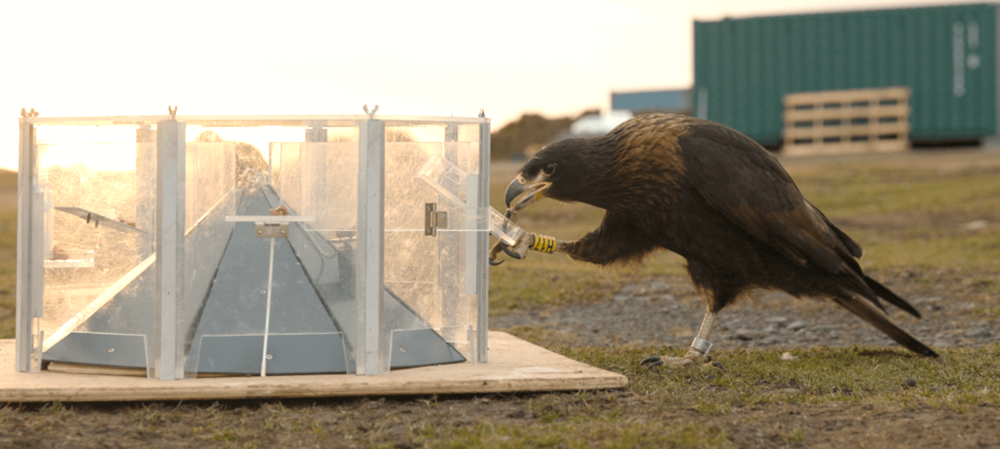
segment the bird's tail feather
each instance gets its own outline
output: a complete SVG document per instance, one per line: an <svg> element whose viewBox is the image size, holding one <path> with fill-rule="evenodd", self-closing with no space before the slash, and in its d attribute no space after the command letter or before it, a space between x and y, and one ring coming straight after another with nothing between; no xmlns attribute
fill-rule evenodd
<svg viewBox="0 0 1000 449"><path fill-rule="evenodd" d="M938 354L904 330L889 320L888 316L872 306L870 303L857 296L842 296L836 296L832 299L878 329L900 344L912 351L918 354L931 357L937 357Z"/></svg>
<svg viewBox="0 0 1000 449"><path fill-rule="evenodd" d="M865 283L880 297L917 318L921 318L921 314L910 304L904 299L898 296L886 287L866 275L864 277Z"/></svg>

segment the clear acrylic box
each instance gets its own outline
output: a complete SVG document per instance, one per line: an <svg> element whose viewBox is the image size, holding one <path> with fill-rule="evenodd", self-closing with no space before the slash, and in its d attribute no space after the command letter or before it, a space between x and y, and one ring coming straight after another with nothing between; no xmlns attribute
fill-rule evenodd
<svg viewBox="0 0 1000 449"><path fill-rule="evenodd" d="M488 234L494 225L488 204L489 118L333 116L22 118L19 181L19 200L16 370L24 372L86 364L141 373L164 380L203 376L335 373L380 374L402 368L462 362L481 363L487 360Z"/></svg>

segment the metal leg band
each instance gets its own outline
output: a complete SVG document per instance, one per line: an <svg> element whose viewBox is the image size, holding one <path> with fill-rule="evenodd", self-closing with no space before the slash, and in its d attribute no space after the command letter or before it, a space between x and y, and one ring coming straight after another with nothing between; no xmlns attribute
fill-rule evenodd
<svg viewBox="0 0 1000 449"><path fill-rule="evenodd" d="M699 338L695 338L691 346L691 348L700 353L707 355L713 345L713 344L703 339Z"/></svg>

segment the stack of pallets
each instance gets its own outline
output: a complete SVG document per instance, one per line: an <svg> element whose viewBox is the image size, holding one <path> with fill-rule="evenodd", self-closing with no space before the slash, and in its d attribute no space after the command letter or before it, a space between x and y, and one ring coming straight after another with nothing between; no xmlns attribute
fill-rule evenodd
<svg viewBox="0 0 1000 449"><path fill-rule="evenodd" d="M854 153L903 151L909 148L910 89L906 87L883 88L792 93L784 96L783 131L783 153L789 155L845 154Z"/></svg>

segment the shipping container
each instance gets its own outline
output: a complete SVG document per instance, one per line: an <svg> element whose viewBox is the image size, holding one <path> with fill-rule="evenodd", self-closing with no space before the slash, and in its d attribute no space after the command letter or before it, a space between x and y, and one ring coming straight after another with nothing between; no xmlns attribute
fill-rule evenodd
<svg viewBox="0 0 1000 449"><path fill-rule="evenodd" d="M655 112L690 113L691 108L690 95L690 89L676 90L645 91L637 92L611 92L611 110L628 110L635 114Z"/></svg>
<svg viewBox="0 0 1000 449"><path fill-rule="evenodd" d="M780 145L782 125L782 97L787 93L897 86L908 86L912 91L911 140L916 143L981 139L998 134L998 73L997 40L998 4L969 4L949 6L729 19L710 22L695 21L695 77L693 110L696 116L724 123L746 134L766 146Z"/></svg>

